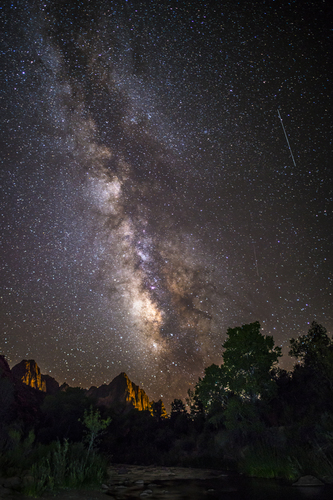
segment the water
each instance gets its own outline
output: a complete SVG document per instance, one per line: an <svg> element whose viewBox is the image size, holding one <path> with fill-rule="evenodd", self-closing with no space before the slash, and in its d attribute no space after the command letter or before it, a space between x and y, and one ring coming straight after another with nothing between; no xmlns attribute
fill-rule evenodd
<svg viewBox="0 0 333 500"><path fill-rule="evenodd" d="M162 481L157 481L158 489L154 489L152 498L179 500L201 500L205 498L209 500L293 500L333 500L333 486L329 485L325 485L321 487L296 487L289 485L277 480L265 480L248 478L241 476L235 475L201 480L186 480Z"/></svg>
<svg viewBox="0 0 333 500"><path fill-rule="evenodd" d="M146 481L141 486L132 482L126 487L121 485L121 490L115 486L110 488L107 494L101 491L87 490L78 490L62 491L57 495L45 493L41 500L59 499L64 500L106 500L110 498L117 500L130 500L148 498L152 500L333 500L333 486L327 485L320 487L294 487L276 480L252 479L237 475L222 475L203 480L195 479L157 480L152 483ZM23 500L29 500L25 496Z"/></svg>

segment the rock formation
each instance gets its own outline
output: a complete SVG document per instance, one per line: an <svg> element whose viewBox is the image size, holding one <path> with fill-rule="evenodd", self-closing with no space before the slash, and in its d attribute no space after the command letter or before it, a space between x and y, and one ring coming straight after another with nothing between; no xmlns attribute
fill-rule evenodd
<svg viewBox="0 0 333 500"><path fill-rule="evenodd" d="M113 379L110 384L104 384L98 388L93 386L87 391L87 396L96 399L98 405L103 405L107 407L112 407L121 411L128 411L133 408L140 410L138 411L149 410L150 412L150 402L148 397L144 390L132 382L124 372Z"/></svg>
<svg viewBox="0 0 333 500"><path fill-rule="evenodd" d="M54 394L60 390L59 384L54 378L49 375L43 375L42 373L42 381L45 382L46 389L46 393L49 394Z"/></svg>
<svg viewBox="0 0 333 500"><path fill-rule="evenodd" d="M40 407L45 397L45 393L33 389L18 378L14 374L10 369L7 361L5 357L0 354L0 424L6 424L17 419L31 426L36 423L40 416Z"/></svg>
<svg viewBox="0 0 333 500"><path fill-rule="evenodd" d="M46 392L46 383L42 380L42 376L39 368L37 364L34 360L23 360L12 368L12 373L14 377L20 380L25 384L33 388L37 389L41 391Z"/></svg>
<svg viewBox="0 0 333 500"><path fill-rule="evenodd" d="M3 378L7 378L11 380L12 381L14 380L10 368L6 359L5 356L1 355L0 356L0 379Z"/></svg>
<svg viewBox="0 0 333 500"><path fill-rule="evenodd" d="M65 383L59 388L59 383L53 378L48 375L41 374L40 369L34 360L23 360L10 370L7 362L4 356L0 356L0 380L5 379L1 384L0 405L1 403L1 397L8 394L8 398L14 399L14 395L21 409L29 405L27 401L30 399L33 402L34 410L41 404L47 394L54 394L59 391L65 391L70 387ZM145 391L131 381L123 371L108 384L104 384L99 387L92 386L85 394L95 400L97 405L111 408L116 412L120 414L125 413L134 408L140 411L148 410L153 413L152 405Z"/></svg>
<svg viewBox="0 0 333 500"><path fill-rule="evenodd" d="M37 364L34 360L23 360L12 368L12 373L15 378L22 381L26 385L40 391L49 393L53 394L59 390L59 385L57 381L53 378L48 375L42 375L39 368Z"/></svg>

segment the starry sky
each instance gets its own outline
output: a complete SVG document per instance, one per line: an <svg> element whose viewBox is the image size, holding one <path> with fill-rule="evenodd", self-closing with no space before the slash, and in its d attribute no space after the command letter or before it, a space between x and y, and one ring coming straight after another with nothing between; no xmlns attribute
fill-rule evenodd
<svg viewBox="0 0 333 500"><path fill-rule="evenodd" d="M333 165L332 159L332 8L327 1L176 1L24 0L8 2L1 8L1 119L1 273L0 350L12 366L22 359L35 359L43 372L71 385L86 387L108 383L122 370L153 399L171 400L185 395L212 362L220 365L227 328L259 320L264 335L273 335L277 345L283 346L282 368L291 368L292 360L288 355L289 338L306 333L313 319L333 331L332 290Z"/></svg>

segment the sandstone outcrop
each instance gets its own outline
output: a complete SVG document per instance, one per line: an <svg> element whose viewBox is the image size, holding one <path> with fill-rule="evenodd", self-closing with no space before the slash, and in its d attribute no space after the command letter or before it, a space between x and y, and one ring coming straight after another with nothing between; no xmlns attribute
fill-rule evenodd
<svg viewBox="0 0 333 500"><path fill-rule="evenodd" d="M46 393L46 383L42 380L42 376L39 368L37 364L34 360L23 360L12 368L12 373L16 379L20 380L25 384L31 387L39 390Z"/></svg>
<svg viewBox="0 0 333 500"><path fill-rule="evenodd" d="M33 389L24 383L18 378L13 373L10 369L7 361L4 356L0 356L0 419L1 423L10 423L13 419L18 419L31 425L38 420L40 413L40 407L45 397L45 393Z"/></svg>
<svg viewBox="0 0 333 500"><path fill-rule="evenodd" d="M8 404L14 412L17 411L22 414L22 412L29 411L29 407L32 406L31 416L40 410L40 406L46 395L52 395L59 391L65 391L70 388L67 383L63 383L59 388L59 383L53 378L48 375L43 375L40 370L37 364L34 360L23 360L11 369L10 368L4 356L0 356L0 379L6 379L1 382L1 391L0 404L2 396L8 398ZM99 387L92 386L85 394L95 400L97 405L111 408L119 414L126 413L134 408L140 411L148 411L153 412L151 403L145 391L131 381L123 371L108 384L104 384Z"/></svg>
<svg viewBox="0 0 333 500"><path fill-rule="evenodd" d="M132 382L124 372L113 379L110 384L104 384L98 388L93 386L88 390L87 395L97 400L97 404L108 407L112 407L121 411L128 411L134 408L138 409L139 411L150 410L150 402L148 397L144 390Z"/></svg>
<svg viewBox="0 0 333 500"><path fill-rule="evenodd" d="M14 379L7 361L5 357L6 356L0 355L0 379L3 378L7 378L13 381Z"/></svg>
<svg viewBox="0 0 333 500"><path fill-rule="evenodd" d="M53 394L59 390L59 385L57 381L49 375L45 375L41 374L40 369L37 364L34 360L23 360L13 367L11 371L14 377L22 382L26 385L40 391L50 393L48 394Z"/></svg>
<svg viewBox="0 0 333 500"><path fill-rule="evenodd" d="M45 383L46 389L46 393L49 394L54 394L59 391L60 387L59 388L59 383L52 377L48 375L43 375L42 373L42 381L46 382Z"/></svg>

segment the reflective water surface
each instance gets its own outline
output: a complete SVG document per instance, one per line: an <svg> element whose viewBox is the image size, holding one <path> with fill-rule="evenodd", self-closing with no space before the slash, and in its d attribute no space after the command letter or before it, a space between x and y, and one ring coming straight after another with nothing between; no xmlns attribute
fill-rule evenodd
<svg viewBox="0 0 333 500"><path fill-rule="evenodd" d="M265 480L248 478L236 475L232 476L228 476L201 480L181 480L156 482L156 486L146 493L152 498L179 500L201 500L205 498L213 500L306 500L333 500L333 486L329 485L325 485L321 487L297 487L274 480ZM129 497L126 495L127 498L135 498L136 494L133 491L133 497L128 490Z"/></svg>

